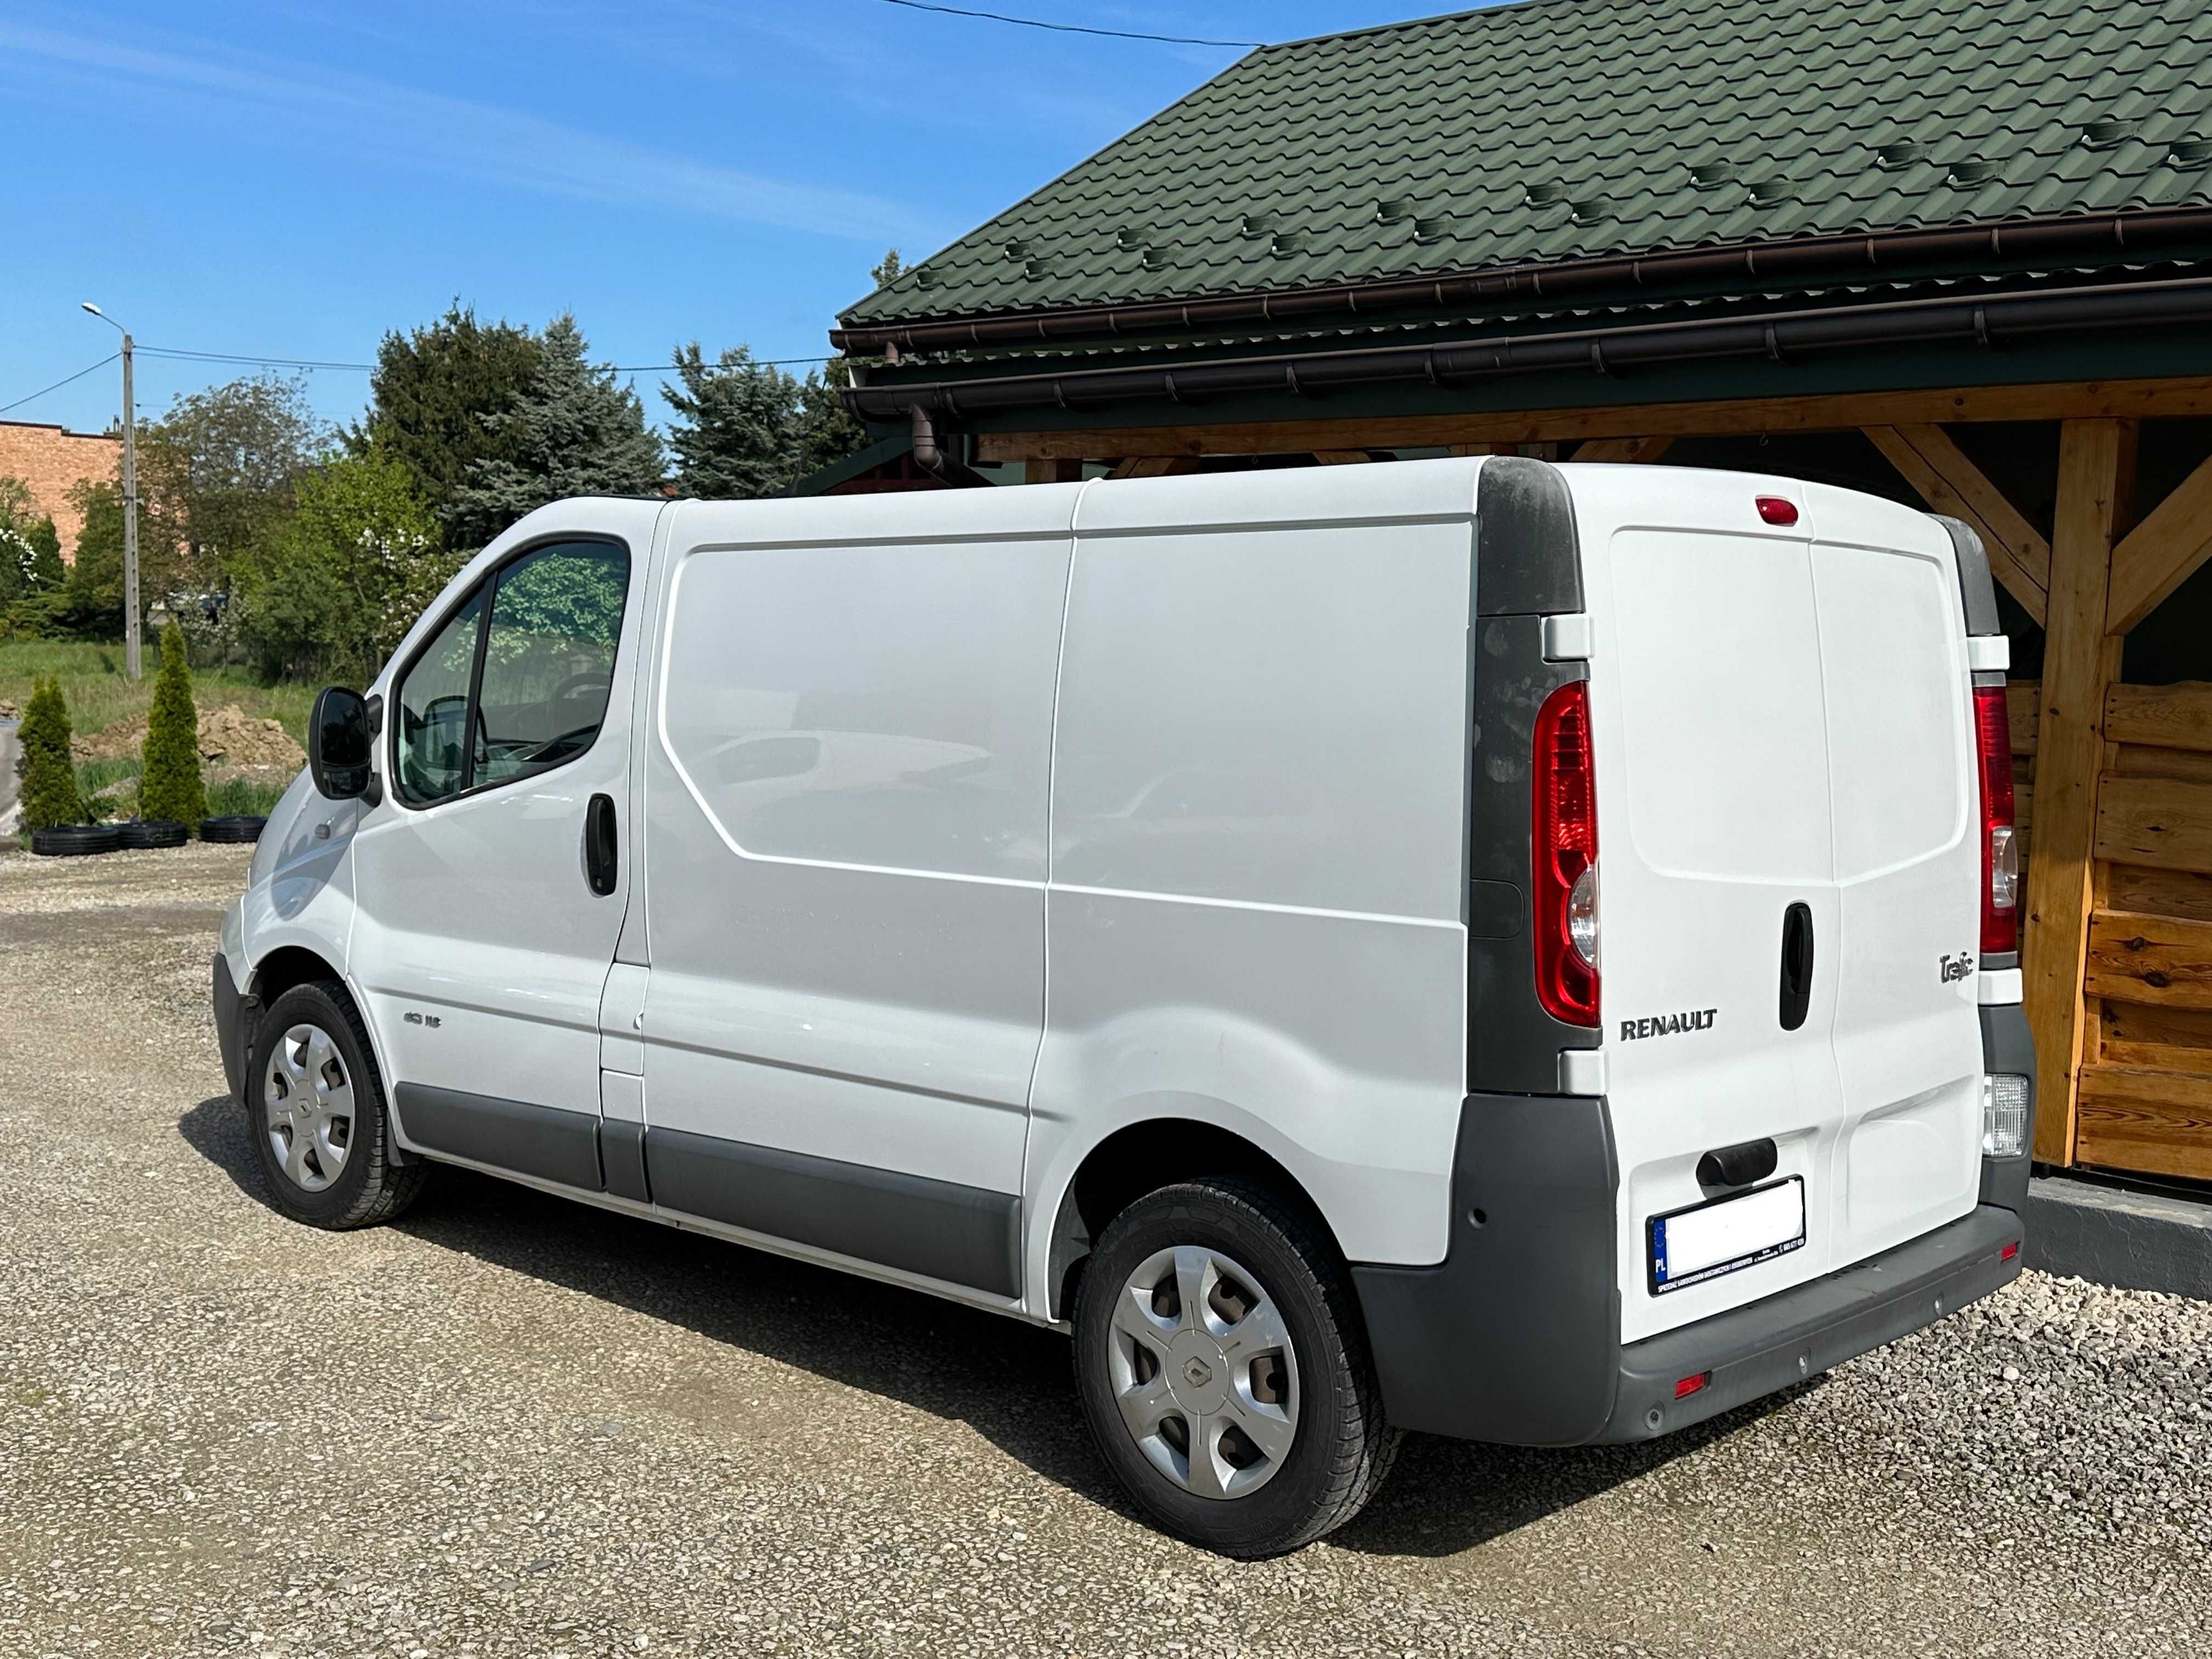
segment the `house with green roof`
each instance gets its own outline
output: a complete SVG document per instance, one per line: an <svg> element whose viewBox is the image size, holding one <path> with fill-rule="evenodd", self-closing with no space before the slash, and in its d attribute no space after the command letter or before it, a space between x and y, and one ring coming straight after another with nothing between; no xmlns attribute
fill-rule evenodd
<svg viewBox="0 0 2212 1659"><path fill-rule="evenodd" d="M831 341L860 363L848 401L883 441L850 468L876 488L1156 474L1516 451L1560 459L1721 466L1817 477L1905 499L1966 520L1990 552L2014 646L2014 743L2032 852L2023 969L2044 1080L2039 1158L2212 1181L2212 5L2164 0L1527 0L1263 48L846 311Z"/></svg>

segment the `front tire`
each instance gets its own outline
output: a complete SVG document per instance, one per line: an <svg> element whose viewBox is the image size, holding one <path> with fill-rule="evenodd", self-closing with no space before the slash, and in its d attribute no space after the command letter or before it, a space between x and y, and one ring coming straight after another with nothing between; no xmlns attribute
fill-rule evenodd
<svg viewBox="0 0 2212 1659"><path fill-rule="evenodd" d="M246 1093L248 1127L276 1208L295 1220L331 1231L379 1225L397 1218L414 1199L427 1175L422 1164L395 1165L384 1091L360 1018L343 985L325 981L296 986L277 997L260 1018L249 1060Z"/></svg>
<svg viewBox="0 0 2212 1659"><path fill-rule="evenodd" d="M1073 1317L1079 1394L1100 1451L1131 1497L1171 1533L1229 1556L1253 1559L1292 1551L1351 1520L1380 1488L1399 1439L1387 1424L1349 1277L1320 1224L1259 1182L1224 1177L1167 1187L1137 1201L1109 1224L1086 1265Z"/></svg>

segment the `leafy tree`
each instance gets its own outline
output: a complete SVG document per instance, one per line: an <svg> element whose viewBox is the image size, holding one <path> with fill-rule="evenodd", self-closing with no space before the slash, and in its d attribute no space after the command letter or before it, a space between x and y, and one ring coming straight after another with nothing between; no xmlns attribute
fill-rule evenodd
<svg viewBox="0 0 2212 1659"><path fill-rule="evenodd" d="M896 247L889 248L882 261L872 268L871 275L878 289L887 287L902 275L906 268Z"/></svg>
<svg viewBox="0 0 2212 1659"><path fill-rule="evenodd" d="M537 375L542 350L532 331L503 322L484 324L456 301L441 319L406 333L388 332L380 344L367 420L346 435L349 450L358 456L373 442L406 473L416 493L432 507L452 548L473 549L487 543L505 524L458 500L480 462L520 462L524 434L503 422Z"/></svg>
<svg viewBox="0 0 2212 1659"><path fill-rule="evenodd" d="M291 514L297 484L322 447L326 435L307 403L303 386L296 380L262 375L177 397L162 419L148 428L141 444L141 599L147 602L174 586L216 585L235 562L268 537Z"/></svg>
<svg viewBox="0 0 2212 1659"><path fill-rule="evenodd" d="M58 538L51 517L42 514L29 487L21 479L0 475L0 607L7 607L25 598L57 588L67 574L59 556Z"/></svg>
<svg viewBox="0 0 2212 1659"><path fill-rule="evenodd" d="M52 516L43 516L31 525L24 534L32 551L28 574L28 586L32 592L48 592L58 591L67 579L68 568L62 557L58 532Z"/></svg>
<svg viewBox="0 0 2212 1659"><path fill-rule="evenodd" d="M41 553L36 561L41 568L62 568L59 580L44 581L14 608L19 624L29 631L47 635L114 640L124 634L124 514L120 489L113 482L88 480L73 486L70 499L82 518L73 565L59 567L58 545L51 558ZM142 604L149 592L142 580Z"/></svg>
<svg viewBox="0 0 2212 1659"><path fill-rule="evenodd" d="M161 635L161 663L143 747L139 811L143 820L196 823L208 815L197 737L197 721L183 629L173 620Z"/></svg>
<svg viewBox="0 0 2212 1659"><path fill-rule="evenodd" d="M52 678L34 686L19 726L21 828L27 831L81 823L86 814L78 795L70 744L70 724L58 678Z"/></svg>
<svg viewBox="0 0 2212 1659"><path fill-rule="evenodd" d="M459 558L441 550L438 522L404 465L374 441L357 454L333 457L301 482L296 514L244 572L236 600L240 636L264 673L367 681L459 566Z"/></svg>
<svg viewBox="0 0 2212 1659"><path fill-rule="evenodd" d="M571 314L555 319L539 339L540 360L527 387L509 411L485 417L491 432L514 445L510 455L479 459L470 465L469 481L454 495L456 509L495 533L540 505L574 495L656 493L662 486L664 457L659 439L647 426L636 393L617 384L613 369L589 363L586 343Z"/></svg>

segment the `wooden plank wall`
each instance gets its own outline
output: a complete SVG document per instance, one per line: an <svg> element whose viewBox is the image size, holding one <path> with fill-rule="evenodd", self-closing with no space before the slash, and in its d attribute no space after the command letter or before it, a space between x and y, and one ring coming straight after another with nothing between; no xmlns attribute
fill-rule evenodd
<svg viewBox="0 0 2212 1659"><path fill-rule="evenodd" d="M2078 1163L2147 1174L2212 1180L2212 683L2158 687L2113 684L2107 694L2104 727L2107 757L2097 801L2094 904L2084 983L2087 999L2075 1158Z"/></svg>

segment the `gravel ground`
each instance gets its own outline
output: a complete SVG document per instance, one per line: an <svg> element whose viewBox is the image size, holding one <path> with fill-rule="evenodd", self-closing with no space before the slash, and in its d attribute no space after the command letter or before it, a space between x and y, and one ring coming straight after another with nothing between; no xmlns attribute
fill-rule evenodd
<svg viewBox="0 0 2212 1659"><path fill-rule="evenodd" d="M1327 1544L1267 1565L1226 1564L1151 1532L1115 1497L1075 1416L1059 1337L470 1176L450 1175L397 1227L336 1237L290 1225L264 1206L239 1112L223 1100L204 983L219 913L243 878L246 848L198 848L72 861L0 856L0 1655L1073 1654L2197 1654L2212 1615L2212 1305L2038 1277L1783 1400L1648 1448L1534 1454L1413 1438L1376 1506Z"/></svg>

